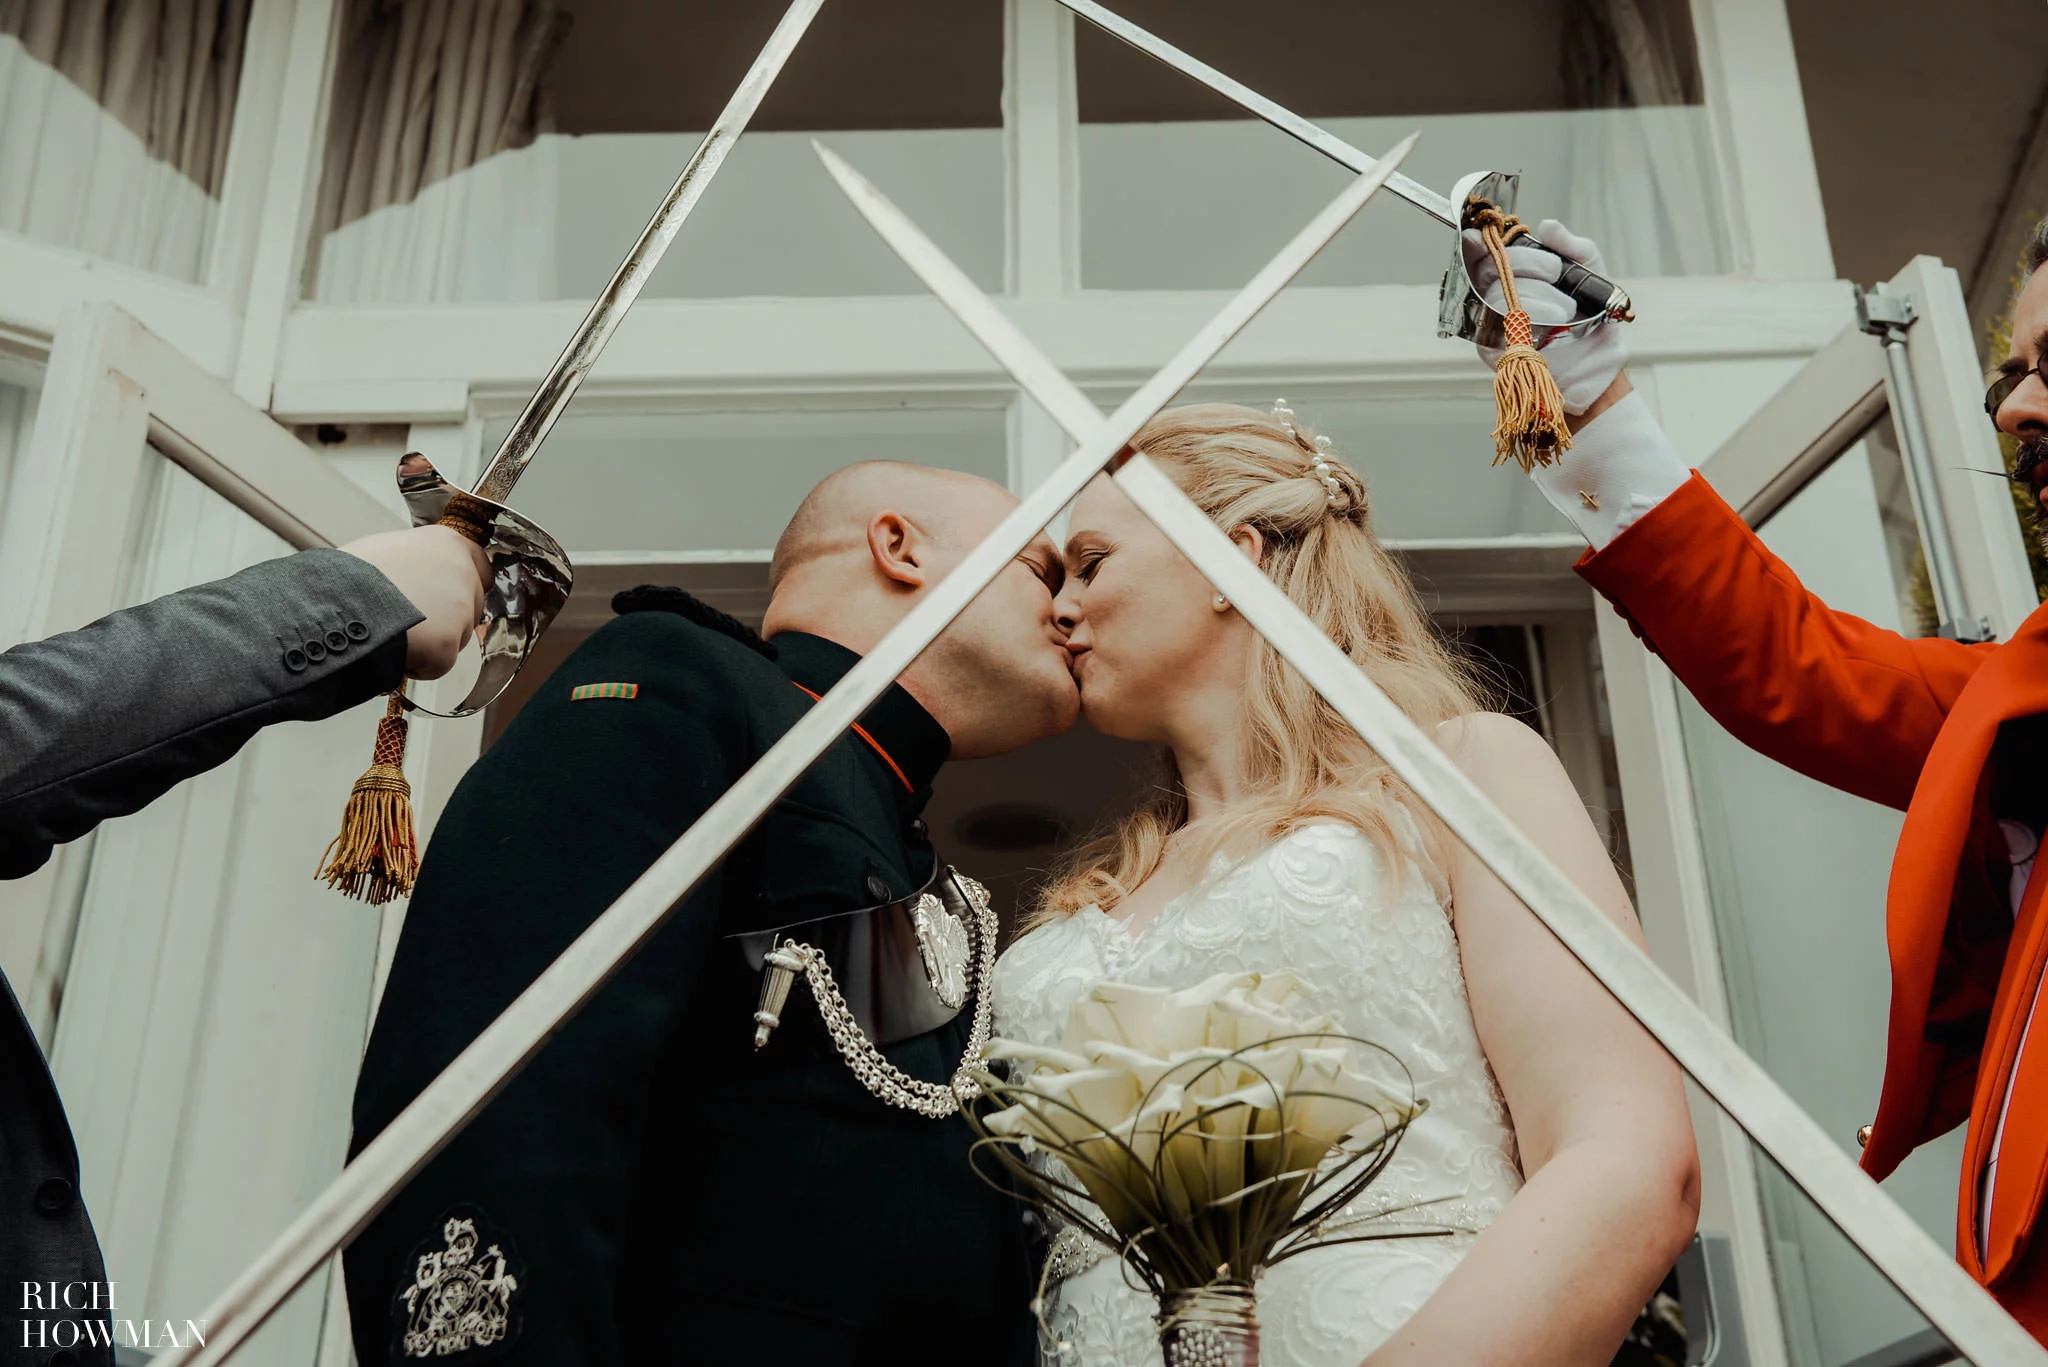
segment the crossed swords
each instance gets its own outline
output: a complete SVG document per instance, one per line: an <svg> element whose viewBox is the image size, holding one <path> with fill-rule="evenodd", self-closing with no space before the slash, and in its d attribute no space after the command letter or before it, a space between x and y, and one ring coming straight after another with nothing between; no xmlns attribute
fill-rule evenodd
<svg viewBox="0 0 2048 1367"><path fill-rule="evenodd" d="M208 1342L163 1355L160 1367L199 1367L224 1360L409 1181L658 927L721 858L1056 515L1123 452L1137 431L1180 392L1394 176L1415 135L1385 155L1352 182L1153 376L1106 418L911 221L842 159L814 143L828 170L877 232L1032 398L1078 443L1076 450L596 920L340 1174L207 1311ZM1150 459L1138 453L1113 476L1121 489L1354 728L1963 1355L1981 1367L2048 1363L2048 1353L1837 1148L1822 1129L1506 818L1398 707L1259 571ZM511 477L472 492L497 505L580 381L646 276L823 1L795 0L749 75L491 465ZM1155 55L1169 47L1086 0L1059 0Z"/></svg>

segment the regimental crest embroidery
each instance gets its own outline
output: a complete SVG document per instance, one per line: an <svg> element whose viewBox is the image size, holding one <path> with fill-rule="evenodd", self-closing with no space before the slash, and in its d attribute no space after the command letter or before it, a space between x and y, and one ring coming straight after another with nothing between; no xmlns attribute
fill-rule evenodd
<svg viewBox="0 0 2048 1367"><path fill-rule="evenodd" d="M445 1217L438 1248L431 1238L416 1250L410 1283L398 1294L398 1350L404 1358L441 1358L484 1350L501 1350L515 1340L520 1322L512 1304L521 1282L509 1241L486 1229L480 1230L479 1215L457 1211Z"/></svg>
<svg viewBox="0 0 2048 1367"><path fill-rule="evenodd" d="M913 910L913 924L924 968L933 991L948 1008L958 1009L964 1002L967 988L966 974L971 946L967 930L960 918L949 912L937 896L927 893L919 898Z"/></svg>

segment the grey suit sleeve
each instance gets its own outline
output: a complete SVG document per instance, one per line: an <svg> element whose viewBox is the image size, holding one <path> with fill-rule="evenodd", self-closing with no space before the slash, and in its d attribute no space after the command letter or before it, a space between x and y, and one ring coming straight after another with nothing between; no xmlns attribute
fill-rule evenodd
<svg viewBox="0 0 2048 1367"><path fill-rule="evenodd" d="M104 820L139 810L179 782L226 761L262 727L280 721L321 719L396 687L403 675L406 631L423 617L382 573L361 559L337 550L312 550L283 558L104 617L85 628L0 653L0 878L24 876L44 864L53 846L77 838Z"/></svg>

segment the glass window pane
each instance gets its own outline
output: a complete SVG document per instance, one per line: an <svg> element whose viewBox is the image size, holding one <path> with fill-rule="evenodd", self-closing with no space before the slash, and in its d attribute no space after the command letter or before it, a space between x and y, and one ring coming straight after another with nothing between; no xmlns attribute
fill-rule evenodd
<svg viewBox="0 0 2048 1367"><path fill-rule="evenodd" d="M1924 556L1896 430L1887 415L1879 418L1846 454L1845 459L1860 457L1868 462L1872 491L1884 540L1889 583L1897 606L1896 628L1911 637L1935 636L1939 626L1939 611L1933 597L1931 578Z"/></svg>
<svg viewBox="0 0 2048 1367"><path fill-rule="evenodd" d="M1856 1129L1873 1117L1883 1070L1890 978L1885 936L1885 888L1903 814L1806 779L1741 745L1681 691L1682 723L1735 1037L1853 1157ZM1914 574L1920 552L1885 419L1759 528L1760 537L1830 606L1915 635ZM1763 1201L1788 1336L1799 1367L1832 1367L1917 1332L1923 1322L1797 1190L1766 1166ZM1962 1133L1958 1131L1918 1151L1884 1186L1944 1247L1953 1239Z"/></svg>
<svg viewBox="0 0 2048 1367"><path fill-rule="evenodd" d="M771 32L782 6L740 6L719 13L644 0L578 7L573 24L543 0L485 0L453 10L467 22L431 49L409 32L422 8L352 0L306 291L324 302L516 302L593 296L608 279ZM987 290L1000 290L1004 271L1001 0L872 2L825 6L645 292L650 297L912 293L918 285L849 205L811 151L818 135L883 187Z"/></svg>
<svg viewBox="0 0 2048 1367"><path fill-rule="evenodd" d="M1332 438L1333 450L1365 482L1377 535L1389 542L1490 539L1538 535L1563 537L1578 545L1576 530L1517 469L1493 467L1492 431L1497 419L1490 389L1466 395L1351 397L1301 397L1300 386L1276 380L1306 429ZM1184 394L1179 402L1229 401L1265 412L1274 406L1278 395L1202 389ZM1129 395L1119 388L1104 396L1119 403Z"/></svg>
<svg viewBox="0 0 2048 1367"><path fill-rule="evenodd" d="M25 458L34 425L37 408L37 390L0 381L0 520L4 517L14 471Z"/></svg>
<svg viewBox="0 0 2048 1367"><path fill-rule="evenodd" d="M68 4L0 5L0 230L195 283L205 275L216 219L250 10L249 0L204 0L168 7L85 0Z"/></svg>
<svg viewBox="0 0 2048 1367"><path fill-rule="evenodd" d="M1293 403L1305 423L1332 438L1335 451L1364 479L1372 504L1375 529L1384 540L1397 541L1486 538L1546 533L1576 535L1572 527L1517 470L1491 467L1495 409L1490 395L1465 397L1299 400Z"/></svg>
<svg viewBox="0 0 2048 1367"><path fill-rule="evenodd" d="M1403 171L1443 193L1465 172L1494 169L1522 171L1525 218L1555 217L1600 242L1609 270L1623 276L1714 274L1729 268L1691 30L1684 6L1671 0L1558 0L1530 5L1491 0L1460 12L1461 31L1447 30L1437 9L1377 1L1340 7L1290 0L1255 7L1131 0L1119 12L1372 153L1420 128L1424 135ZM1348 172L1133 49L1083 23L1078 24L1082 271L1087 286L1119 289L1235 287L1343 185ZM1304 284L1435 283L1451 258L1449 233L1413 207L1384 194L1303 273ZM1487 50L1517 53L1515 62L1490 61L1463 34L1485 33Z"/></svg>
<svg viewBox="0 0 2048 1367"><path fill-rule="evenodd" d="M573 553L595 551L689 552L769 549L810 487L831 471L868 459L889 459L970 472L1007 484L1007 420L1003 408L639 414L569 414L554 428L545 459L536 461L520 484L519 507L552 531ZM486 430L486 450L492 450L511 424L508 416Z"/></svg>

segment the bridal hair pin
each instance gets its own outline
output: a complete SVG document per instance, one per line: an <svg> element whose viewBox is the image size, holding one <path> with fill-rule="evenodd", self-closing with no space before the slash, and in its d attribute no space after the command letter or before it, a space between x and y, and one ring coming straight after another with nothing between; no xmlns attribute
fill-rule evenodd
<svg viewBox="0 0 2048 1367"><path fill-rule="evenodd" d="M1337 506L1340 486L1327 460L1327 454L1331 445L1331 438L1319 434L1315 439L1315 448L1312 458L1312 469L1326 489L1326 504L1333 509Z"/></svg>
<svg viewBox="0 0 2048 1367"><path fill-rule="evenodd" d="M1332 444L1330 437L1318 435L1314 440L1311 456L1312 472L1326 489L1326 506L1334 510L1338 505L1341 488L1327 457ZM1305 439L1294 425L1295 414L1284 398L1276 399L1271 415L1290 439L1299 444L1305 444Z"/></svg>
<svg viewBox="0 0 2048 1367"><path fill-rule="evenodd" d="M1283 397L1275 400L1271 415L1287 434L1290 439L1298 439L1293 421L1296 415Z"/></svg>

